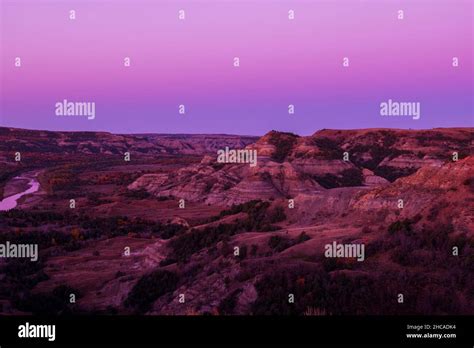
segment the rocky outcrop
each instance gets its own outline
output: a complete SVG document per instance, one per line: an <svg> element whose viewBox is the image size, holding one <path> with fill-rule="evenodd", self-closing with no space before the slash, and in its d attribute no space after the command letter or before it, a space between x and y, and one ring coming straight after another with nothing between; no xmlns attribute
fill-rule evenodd
<svg viewBox="0 0 474 348"><path fill-rule="evenodd" d="M187 200L220 205L230 205L256 199L268 200L294 197L298 195L318 195L327 189L358 186L381 187L401 177L407 177L421 168L429 167L435 173L445 162L450 160L454 150L464 157L472 150L473 129L458 129L422 131L368 129L366 130L322 130L309 137L300 137L288 133L270 132L245 149L252 151L256 151L258 155L257 165L253 167L248 164L216 163L217 154L206 155L200 163L179 170L172 175L148 174L136 180L128 189L144 189L157 196L173 196Z"/></svg>
<svg viewBox="0 0 474 348"><path fill-rule="evenodd" d="M383 185L389 183L389 181L382 177L376 175L370 170L365 168L361 171L364 177L364 185L367 186L376 186Z"/></svg>
<svg viewBox="0 0 474 348"><path fill-rule="evenodd" d="M474 191L471 184L474 179L474 156L470 156L462 160L448 163L438 167L432 166L424 166L414 174L397 180L393 183L374 188L355 197L351 206L355 210L364 212L380 212L384 210L393 214L397 213L398 218L409 217L421 214L440 220L444 217L448 219L451 224L456 222L448 217L459 216L465 216L459 221L460 230L464 230L468 226L474 227L474 210L471 205L465 203L474 201ZM399 206L402 199L403 207Z"/></svg>
<svg viewBox="0 0 474 348"><path fill-rule="evenodd" d="M123 135L104 132L62 132L42 131L0 127L0 152L13 149L17 151L65 154L76 154L80 153L88 155L93 154L118 155L123 156L124 152L136 153L142 156L173 155L198 155L213 154L218 150L227 146L233 148L242 148L256 141L258 137L233 135L168 134L131 134Z"/></svg>

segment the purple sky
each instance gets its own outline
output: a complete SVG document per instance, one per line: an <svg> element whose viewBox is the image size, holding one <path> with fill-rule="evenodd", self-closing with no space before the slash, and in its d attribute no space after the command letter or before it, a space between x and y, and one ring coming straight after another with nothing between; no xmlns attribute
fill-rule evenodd
<svg viewBox="0 0 474 348"><path fill-rule="evenodd" d="M473 29L473 1L469 0L324 0L234 0L189 0L183 1L107 0L0 0L0 112L0 125L26 128L60 130L102 130L120 133L225 133L261 135L272 129L308 134L322 128L362 128L375 127L418 128L474 126ZM55 103L63 100L96 102L96 118L88 121L86 117L59 117L55 115ZM421 118L380 116L380 103L389 100L421 103ZM132 67L123 67L123 58L131 57ZM342 67L342 57L350 57L350 67ZM178 104L186 105L186 116L178 113ZM178 20L179 9L186 10L186 20ZM240 57L241 67L233 68L234 56ZM288 104L295 104L295 115L288 115ZM21 57L22 68L14 67L15 57ZM459 67L452 68L452 57L459 57ZM76 20L69 20L70 9L76 10ZM289 9L295 10L295 20L288 20ZM399 9L404 9L405 19L397 20Z"/></svg>

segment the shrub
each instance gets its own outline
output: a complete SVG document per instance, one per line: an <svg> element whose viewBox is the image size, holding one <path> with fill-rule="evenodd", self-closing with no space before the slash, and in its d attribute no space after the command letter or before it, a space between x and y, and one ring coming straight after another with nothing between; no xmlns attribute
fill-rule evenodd
<svg viewBox="0 0 474 348"><path fill-rule="evenodd" d="M268 246L272 249L278 252L282 251L286 249L291 246L289 239L281 237L282 236L271 236L268 242Z"/></svg>
<svg viewBox="0 0 474 348"><path fill-rule="evenodd" d="M252 244L254 245L251 245L250 255L252 256L256 256L258 249L258 245Z"/></svg>
<svg viewBox="0 0 474 348"><path fill-rule="evenodd" d="M222 243L220 252L223 257L226 257L230 255L233 251L233 249L225 239Z"/></svg>
<svg viewBox="0 0 474 348"><path fill-rule="evenodd" d="M61 285L53 289L52 293L44 293L34 294L28 293L26 297L22 299L17 298L14 302L19 310L30 312L35 315L54 314L54 315L67 314L73 311L70 301L70 294L75 294L77 300L81 295L78 290L75 289L66 285Z"/></svg>
<svg viewBox="0 0 474 348"><path fill-rule="evenodd" d="M171 254L167 257L180 261L185 261L193 254L206 247L209 247L237 233L239 225L233 224L220 224L217 226L213 226L207 227L201 230L197 230L193 229L188 233L178 236L170 241L170 246L172 250Z"/></svg>
<svg viewBox="0 0 474 348"><path fill-rule="evenodd" d="M125 196L127 197L141 200L142 199L146 199L152 197L153 197L149 192L144 189L139 189L135 190L128 190L125 192Z"/></svg>
<svg viewBox="0 0 474 348"><path fill-rule="evenodd" d="M468 186L469 190L470 190L470 192L474 193L474 177L471 177L467 179L463 182L463 185Z"/></svg>
<svg viewBox="0 0 474 348"><path fill-rule="evenodd" d="M270 205L270 202L255 201L251 201L244 204L238 205L231 208L220 213L219 217L236 214L240 212L246 212L248 217L231 224L220 224L217 226L209 226L202 229L192 229L187 233L181 234L170 241L170 246L172 251L169 257L179 261L185 261L193 254L205 248L210 247L238 233L245 231L273 231L281 228L272 225L267 210ZM279 212L277 217L281 218L282 216Z"/></svg>
<svg viewBox="0 0 474 348"><path fill-rule="evenodd" d="M125 303L126 306L135 308L140 312L145 312L149 310L152 303L164 294L174 291L177 287L179 279L178 275L173 272L158 269L158 270L152 272L141 277L129 293Z"/></svg>
<svg viewBox="0 0 474 348"><path fill-rule="evenodd" d="M323 187L328 189L340 187L344 187L363 186L364 178L361 171L357 168L350 168L343 170L339 175L330 174L326 174L323 176L313 176L314 180L315 180Z"/></svg>
<svg viewBox="0 0 474 348"><path fill-rule="evenodd" d="M339 144L335 141L331 139L327 138L314 138L312 141L314 145L316 145L319 149L321 153L320 156L328 160L341 160L343 156L343 151L339 146Z"/></svg>
<svg viewBox="0 0 474 348"><path fill-rule="evenodd" d="M328 276L322 269L311 267L304 267L293 266L292 268L282 269L276 269L264 275L255 285L258 295L257 299L252 305L252 313L258 315L302 315L309 306L314 306L324 308L326 303L326 293L325 289L327 285ZM289 303L288 298L289 294L294 294L295 298L295 303Z"/></svg>
<svg viewBox="0 0 474 348"><path fill-rule="evenodd" d="M239 258L242 260L246 258L247 257L248 249L246 245L242 245L240 248L239 254Z"/></svg>
<svg viewBox="0 0 474 348"><path fill-rule="evenodd" d="M284 208L280 206L279 206L274 209L274 210L270 212L268 219L270 223L274 223L284 221L286 218L286 216Z"/></svg>
<svg viewBox="0 0 474 348"><path fill-rule="evenodd" d="M304 242L312 238L308 237L305 232L302 232L298 237L292 240L292 239L282 237L277 235L275 236L271 236L269 239L268 244L270 248L278 252L282 251L293 246Z"/></svg>
<svg viewBox="0 0 474 348"><path fill-rule="evenodd" d="M237 303L238 297L242 292L242 289L236 289L223 299L220 303L218 307L218 310L220 314L228 315L233 314L235 307Z"/></svg>
<svg viewBox="0 0 474 348"><path fill-rule="evenodd" d="M179 235L185 232L187 228L182 225L178 224L167 224L165 225L160 223L156 223L158 224L153 228L153 232L159 234L161 238L165 239L169 239L177 235Z"/></svg>
<svg viewBox="0 0 474 348"><path fill-rule="evenodd" d="M306 232L303 231L296 239L295 242L295 244L299 244L311 239L306 233Z"/></svg>
<svg viewBox="0 0 474 348"><path fill-rule="evenodd" d="M292 150L295 144L298 137L297 135L291 133L275 132L271 132L269 140L270 144L275 145L275 151L271 154L271 159L276 162L283 162Z"/></svg>
<svg viewBox="0 0 474 348"><path fill-rule="evenodd" d="M418 168L412 167L403 168L387 166L379 166L373 170L375 175L382 177L386 179L391 182L392 182L401 177L409 176L410 175L414 173L418 170Z"/></svg>
<svg viewBox="0 0 474 348"><path fill-rule="evenodd" d="M388 229L388 234L393 235L399 232L401 232L405 234L406 235L410 235L412 232L412 224L410 220L409 219L405 219L401 221L398 220L391 224Z"/></svg>

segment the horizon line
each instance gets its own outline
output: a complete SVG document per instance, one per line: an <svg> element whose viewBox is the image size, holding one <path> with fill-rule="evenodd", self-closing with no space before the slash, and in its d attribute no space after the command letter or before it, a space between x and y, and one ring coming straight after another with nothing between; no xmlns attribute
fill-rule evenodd
<svg viewBox="0 0 474 348"><path fill-rule="evenodd" d="M452 130L457 129L474 130L474 126L437 127L427 128L400 128L384 127L362 128L323 128L317 129L312 133L308 135L303 135L292 132L272 129L263 134L254 135L250 134L224 133L171 133L149 132L125 133L115 132L100 130L59 130L41 129L23 128L6 126L0 125L0 129L21 130L58 133L106 133L114 135L144 136L151 135L160 135L164 136L168 135L179 136L197 135L208 136L212 135L215 136L229 136L252 137L261 137L271 132L286 133L290 133L302 137L309 136L322 131L374 131L381 130L404 131L426 131L450 129Z"/></svg>

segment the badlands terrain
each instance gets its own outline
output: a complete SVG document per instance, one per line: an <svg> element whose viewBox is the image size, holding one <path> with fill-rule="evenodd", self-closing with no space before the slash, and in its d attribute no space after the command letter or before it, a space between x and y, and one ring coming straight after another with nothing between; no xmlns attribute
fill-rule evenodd
<svg viewBox="0 0 474 348"><path fill-rule="evenodd" d="M0 243L38 243L40 260L0 259L0 310L1 314L74 313L176 315L221 315L472 314L474 309L474 128L458 128L423 130L374 129L348 130L319 130L309 137L273 131L261 137L225 135L175 135L153 134L120 135L101 132L55 132L0 128ZM258 165L217 162L217 152L225 148L257 150ZM325 246L334 243L365 245L364 261L352 257L330 258L325 256Z"/></svg>

